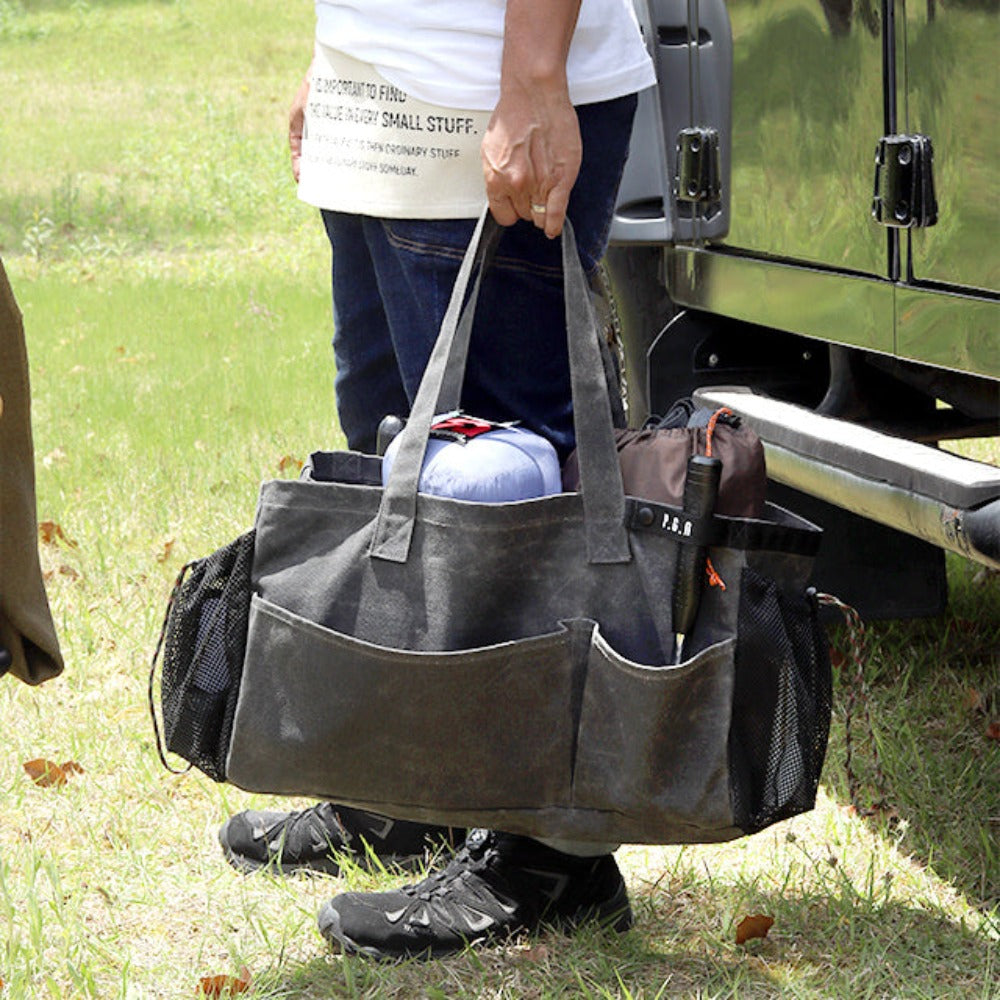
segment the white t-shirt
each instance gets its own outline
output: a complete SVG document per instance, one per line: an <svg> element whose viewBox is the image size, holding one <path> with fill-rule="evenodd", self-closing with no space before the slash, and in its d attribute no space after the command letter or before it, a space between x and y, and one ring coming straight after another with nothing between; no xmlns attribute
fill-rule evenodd
<svg viewBox="0 0 1000 1000"><path fill-rule="evenodd" d="M413 96L443 107L492 110L498 101L503 30L507 0L316 0L317 41L374 66L382 77ZM576 105L608 100L653 86L656 77L629 0L582 0L567 65L571 101Z"/></svg>
<svg viewBox="0 0 1000 1000"><path fill-rule="evenodd" d="M317 30L312 82L307 103L298 196L305 202L321 208L386 218L468 218L477 216L486 202L479 146L498 98L506 0L316 0ZM631 94L655 83L655 75L629 0L583 0L566 64L571 99L575 105L595 103Z"/></svg>
<svg viewBox="0 0 1000 1000"><path fill-rule="evenodd" d="M492 113L473 109L445 108L422 101L385 80L373 66L317 42L306 114L298 194L300 199L316 207L384 218L471 218L479 215L486 201L479 147Z"/></svg>

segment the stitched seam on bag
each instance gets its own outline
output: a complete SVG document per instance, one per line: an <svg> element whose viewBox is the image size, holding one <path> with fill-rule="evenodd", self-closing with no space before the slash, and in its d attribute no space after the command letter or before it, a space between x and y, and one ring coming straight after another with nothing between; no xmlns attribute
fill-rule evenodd
<svg viewBox="0 0 1000 1000"><path fill-rule="evenodd" d="M629 675L645 683L657 683L667 679L681 679L689 674L705 668L716 661L725 658L736 641L734 637L729 637L710 645L690 659L680 664L644 664L626 657L617 651L603 636L598 628L595 632L594 644L600 652L611 656L605 661L610 668Z"/></svg>
<svg viewBox="0 0 1000 1000"><path fill-rule="evenodd" d="M496 532L557 525L584 524L584 514L581 502L570 500L559 501L558 508L573 505L577 509L563 510L557 509L553 501L563 495L559 494L525 500L491 503L453 499L434 495L420 494L418 498L417 522L444 527L470 527L469 509L476 508L473 525L477 533L484 531ZM431 513L431 507L435 507L440 513Z"/></svg>
<svg viewBox="0 0 1000 1000"><path fill-rule="evenodd" d="M523 649L527 646L544 648L550 645L555 646L564 643L568 634L568 630L553 632L482 646L469 647L455 650L413 650L382 646L371 641L348 635L300 616L255 594L253 598L252 612L271 620L276 620L289 627L299 628L308 632L319 641L345 648L362 648L374 658L395 660L401 656L425 660L440 658L447 661L476 654L483 659L509 654L511 647L517 646Z"/></svg>
<svg viewBox="0 0 1000 1000"><path fill-rule="evenodd" d="M287 501L281 501L269 499L261 500L259 506L261 510L267 509L324 512L334 511L355 514L362 517L369 516L373 519L378 508L378 495L374 495L372 502L370 515L356 503L350 501L356 498L347 498L342 502L323 502L322 498L317 498L317 502L311 502L308 498L294 497Z"/></svg>

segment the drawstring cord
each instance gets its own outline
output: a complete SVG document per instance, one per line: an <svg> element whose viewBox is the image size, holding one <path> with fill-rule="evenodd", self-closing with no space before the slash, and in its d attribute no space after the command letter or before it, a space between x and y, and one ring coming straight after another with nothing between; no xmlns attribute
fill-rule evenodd
<svg viewBox="0 0 1000 1000"><path fill-rule="evenodd" d="M706 457L712 457L713 435L719 419L724 415L733 415L733 411L727 407L721 407L714 412L708 422L706 430ZM706 570L709 586L717 587L724 591L726 590L726 584L713 565L711 557L706 556Z"/></svg>

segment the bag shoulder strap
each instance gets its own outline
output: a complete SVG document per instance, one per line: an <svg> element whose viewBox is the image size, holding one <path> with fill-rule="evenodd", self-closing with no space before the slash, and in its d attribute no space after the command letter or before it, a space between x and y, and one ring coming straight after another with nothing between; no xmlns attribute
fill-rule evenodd
<svg viewBox="0 0 1000 1000"><path fill-rule="evenodd" d="M567 219L562 238L567 330L575 429L580 465L588 560L593 563L627 562L632 559L625 522L625 499L615 444L609 397L598 340L599 328L570 223ZM416 513L418 485L433 418L442 399L451 399L461 385L472 327L472 317L482 277L500 237L501 228L485 209L462 263L442 326L423 376L382 497L370 550L371 557L397 562L407 561ZM477 275L466 305L466 296L473 274Z"/></svg>

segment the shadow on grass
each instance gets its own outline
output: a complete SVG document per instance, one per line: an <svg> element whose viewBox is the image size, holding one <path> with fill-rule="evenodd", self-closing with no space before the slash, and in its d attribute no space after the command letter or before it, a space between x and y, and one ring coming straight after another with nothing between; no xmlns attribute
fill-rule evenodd
<svg viewBox="0 0 1000 1000"><path fill-rule="evenodd" d="M988 997L996 962L996 941L933 913L888 899L866 899L850 891L792 897L768 892L749 897L738 886L730 889L741 905L775 916L775 924L767 938L736 946L733 927L721 926L720 912L729 901L715 892L668 894L660 887L634 892L638 924L624 936L606 936L587 928L573 938L551 932L523 944L473 950L437 961L381 963L329 953L257 982L257 996L269 998L395 998L523 1000L554 997L634 1000L675 997L738 997L742 1000L789 995L850 998L899 997Z"/></svg>
<svg viewBox="0 0 1000 1000"><path fill-rule="evenodd" d="M862 806L878 797L881 790L900 821L899 849L912 855L962 892L972 904L987 911L1000 905L1000 743L989 735L990 724L1000 719L1000 577L984 575L973 566L955 565L950 568L951 596L949 613L939 619L878 624L870 628L871 656L865 668L866 688L855 711L853 765L861 782ZM836 711L824 776L825 787L845 805L849 803L844 732L848 665L835 680ZM871 720L870 727L860 711L866 702ZM885 779L880 780L876 763L876 750ZM831 632L835 644L843 637Z"/></svg>

